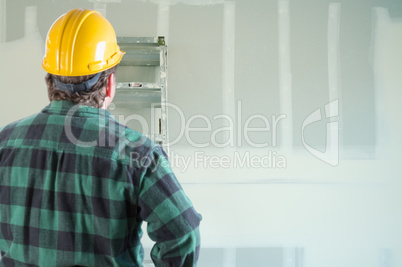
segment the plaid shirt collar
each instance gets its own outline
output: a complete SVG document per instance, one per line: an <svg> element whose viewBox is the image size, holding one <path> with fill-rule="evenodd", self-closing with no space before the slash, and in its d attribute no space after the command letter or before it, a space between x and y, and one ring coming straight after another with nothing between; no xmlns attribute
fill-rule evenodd
<svg viewBox="0 0 402 267"><path fill-rule="evenodd" d="M42 109L42 113L55 114L75 116L84 116L97 117L101 116L108 117L112 117L110 112L101 108L96 108L92 106L88 106L79 104L66 100L57 100L51 101L49 105Z"/></svg>

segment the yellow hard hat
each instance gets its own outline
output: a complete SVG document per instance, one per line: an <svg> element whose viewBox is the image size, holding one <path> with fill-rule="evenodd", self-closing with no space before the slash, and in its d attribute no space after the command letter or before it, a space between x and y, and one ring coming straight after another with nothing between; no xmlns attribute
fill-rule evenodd
<svg viewBox="0 0 402 267"><path fill-rule="evenodd" d="M54 22L48 33L46 41L46 49L42 64L43 69L49 73L56 75L67 76L83 76L98 73L110 68L118 64L126 52L121 51L117 43L115 32L112 25L109 22L102 14L94 10L78 9L73 9L60 17Z"/></svg>

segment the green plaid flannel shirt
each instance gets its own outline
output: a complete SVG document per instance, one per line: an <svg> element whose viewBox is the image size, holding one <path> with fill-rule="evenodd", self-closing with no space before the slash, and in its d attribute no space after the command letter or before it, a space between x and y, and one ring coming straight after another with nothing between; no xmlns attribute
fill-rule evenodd
<svg viewBox="0 0 402 267"><path fill-rule="evenodd" d="M142 235L141 226L143 221L147 222L147 231L150 238L156 242L151 252L151 256L156 266L195 266L198 258L200 245L199 225L201 218L185 194L172 171L164 151L157 145L139 133L118 123L108 111L81 105L76 105L68 101L53 101L40 112L10 124L0 129L0 266L142 266L144 254L140 239Z"/></svg>

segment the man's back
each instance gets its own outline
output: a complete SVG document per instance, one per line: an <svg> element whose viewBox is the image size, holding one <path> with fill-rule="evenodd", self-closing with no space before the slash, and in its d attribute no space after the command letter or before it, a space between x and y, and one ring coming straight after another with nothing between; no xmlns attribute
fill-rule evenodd
<svg viewBox="0 0 402 267"><path fill-rule="evenodd" d="M200 218L183 192L170 167L165 154L160 147L138 133L121 125L111 117L107 111L87 106L79 106L67 101L53 101L42 112L6 126L0 132L0 250L3 256L0 262L0 266L24 266L28 264L42 266L141 266L143 250L140 242L142 221L147 221L149 235L157 244L151 253L156 265L183 266L192 266L198 254L199 244L199 236L198 227ZM185 248L178 245L186 242Z"/></svg>

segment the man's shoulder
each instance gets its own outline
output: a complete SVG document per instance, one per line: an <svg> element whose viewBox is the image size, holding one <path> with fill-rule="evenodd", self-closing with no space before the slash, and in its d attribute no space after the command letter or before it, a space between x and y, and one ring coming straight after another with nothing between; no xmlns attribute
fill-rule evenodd
<svg viewBox="0 0 402 267"><path fill-rule="evenodd" d="M35 113L30 115L19 119L11 122L5 125L0 126L0 130L4 130L3 129L15 127L22 124L24 125L28 125L28 124L32 123L32 121L41 113Z"/></svg>
<svg viewBox="0 0 402 267"><path fill-rule="evenodd" d="M160 145L155 142L150 138L146 135L139 132L129 127L119 123L118 121L115 121L115 125L112 127L118 127L116 145L118 145L114 148L118 148L120 156L121 158L122 153L129 158L135 154L141 157L145 157L151 153L151 152L160 148Z"/></svg>
<svg viewBox="0 0 402 267"><path fill-rule="evenodd" d="M0 127L0 142L3 141L4 138L9 137L9 136L14 130L19 128L20 127L25 127L31 125L34 120L38 115L40 113L36 113L31 115L12 122L8 124L1 126Z"/></svg>

